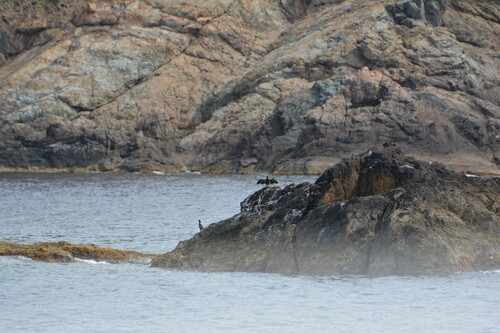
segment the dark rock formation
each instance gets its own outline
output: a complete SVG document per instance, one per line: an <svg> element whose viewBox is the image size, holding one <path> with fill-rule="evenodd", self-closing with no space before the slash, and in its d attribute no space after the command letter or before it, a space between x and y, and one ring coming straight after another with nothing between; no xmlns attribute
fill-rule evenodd
<svg viewBox="0 0 500 333"><path fill-rule="evenodd" d="M23 256L37 261L54 262L74 262L80 259L100 261L111 263L131 263L136 262L147 263L156 255L145 254L135 251L129 251L100 247L92 244L84 245L73 244L66 242L42 242L28 245L24 244L17 244L0 241L0 256Z"/></svg>
<svg viewBox="0 0 500 333"><path fill-rule="evenodd" d="M500 173L500 123L499 40L500 4L498 0L257 0L190 1L178 0L128 0L94 1L17 0L0 2L0 168L67 168L182 171L194 169L206 172L234 172L317 173L355 151L362 151L382 142L394 142L412 156L427 160L438 160L458 170L471 170Z"/></svg>
<svg viewBox="0 0 500 333"><path fill-rule="evenodd" d="M391 4L386 7L396 23L404 25L409 28L413 28L419 25L424 25L429 23L435 26L441 26L443 23L442 16L446 7L445 4L445 0L407 0L399 3Z"/></svg>
<svg viewBox="0 0 500 333"><path fill-rule="evenodd" d="M241 212L233 217L209 226L189 240L180 242L176 249L153 260L151 265L159 267L208 271L247 271L321 275L356 274L378 275L401 274L432 274L500 268L500 178L474 177L449 171L443 164L418 161L404 156L397 147L387 145L374 148L363 155L354 155L324 172L315 183L292 184L283 188L267 187L249 196L241 205Z"/></svg>

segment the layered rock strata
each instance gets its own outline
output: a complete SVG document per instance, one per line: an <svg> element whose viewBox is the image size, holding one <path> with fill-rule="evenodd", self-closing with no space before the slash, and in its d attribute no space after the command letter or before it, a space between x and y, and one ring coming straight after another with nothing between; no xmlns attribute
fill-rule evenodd
<svg viewBox="0 0 500 333"><path fill-rule="evenodd" d="M263 170L285 173L316 173L355 151L366 150L374 144L387 141L398 143L406 153L428 160L439 160L456 169L499 172L500 154L499 60L500 4L498 0L344 0L285 0L229 1L131 0L90 2L84 1L18 0L0 1L0 167L29 169L66 168L182 171L192 169L208 172L253 172Z"/></svg>
<svg viewBox="0 0 500 333"><path fill-rule="evenodd" d="M327 170L313 183L292 184L284 187L266 187L249 196L241 205L241 212L231 218L209 226L189 240L183 241L172 251L152 260L153 266L186 270L266 272L289 274L335 275L351 274L374 275L440 274L453 272L498 269L500 264L500 179L491 177L473 177L448 170L442 164L423 162L404 156L397 147L376 147L363 155L355 155Z"/></svg>

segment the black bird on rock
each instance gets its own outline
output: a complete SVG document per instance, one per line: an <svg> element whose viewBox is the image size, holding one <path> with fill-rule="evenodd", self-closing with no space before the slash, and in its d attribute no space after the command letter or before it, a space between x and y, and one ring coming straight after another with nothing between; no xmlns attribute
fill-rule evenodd
<svg viewBox="0 0 500 333"><path fill-rule="evenodd" d="M199 228L201 232L204 228L204 227L201 222L201 220L198 220L199 224Z"/></svg>
<svg viewBox="0 0 500 333"><path fill-rule="evenodd" d="M259 179L257 182L257 184L263 184L268 185L273 184L277 184L278 182L277 180L273 178L269 179L268 175L267 177L266 175L266 179Z"/></svg>

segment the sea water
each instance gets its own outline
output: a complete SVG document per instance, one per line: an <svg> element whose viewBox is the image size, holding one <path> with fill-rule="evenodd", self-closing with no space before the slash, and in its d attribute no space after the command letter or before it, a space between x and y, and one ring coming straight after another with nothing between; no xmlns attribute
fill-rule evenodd
<svg viewBox="0 0 500 333"><path fill-rule="evenodd" d="M86 260L70 264L37 262L21 257L0 257L0 332L500 332L500 271L454 274L445 276L389 277L338 276L325 277L246 273L212 273L186 272L154 268L141 264L110 264ZM232 175L216 176L193 174L178 175L110 174L0 174L0 240L21 243L65 240L74 243L89 243L151 253L162 253L174 248L179 241L190 237L197 232L198 218L206 225L229 217L239 212L239 202L258 188L255 176ZM310 177L277 177L279 185L315 180Z"/></svg>

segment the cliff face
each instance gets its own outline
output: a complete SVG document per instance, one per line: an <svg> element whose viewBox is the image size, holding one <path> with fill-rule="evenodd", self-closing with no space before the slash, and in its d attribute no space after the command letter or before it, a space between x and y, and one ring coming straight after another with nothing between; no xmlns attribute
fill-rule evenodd
<svg viewBox="0 0 500 333"><path fill-rule="evenodd" d="M209 226L190 239L179 243L175 250L153 259L152 266L170 268L209 271L252 271L291 274L333 275L346 274L380 275L406 274L437 274L464 271L498 269L500 265L500 179L472 177L455 173L436 163L421 162L403 155L397 147L375 147L362 156L354 156L325 171L314 184L294 184L283 187L266 187L248 197L241 205L241 212L231 218Z"/></svg>
<svg viewBox="0 0 500 333"><path fill-rule="evenodd" d="M500 1L440 0L369 1L354 0L196 1L159 0L90 2L46 0L24 1L0 1L0 167L41 168L71 168L181 171L191 169L213 172L251 172L261 170L280 172L317 172L355 151L362 151L379 142L396 142L407 153L425 159L439 160L455 168L498 173L500 161L499 53Z"/></svg>

